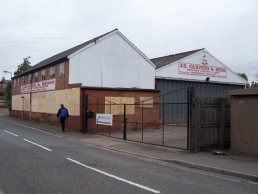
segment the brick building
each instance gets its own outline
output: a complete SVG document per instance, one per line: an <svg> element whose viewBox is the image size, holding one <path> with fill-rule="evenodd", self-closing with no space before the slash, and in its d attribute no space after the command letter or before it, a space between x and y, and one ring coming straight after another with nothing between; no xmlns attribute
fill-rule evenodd
<svg viewBox="0 0 258 194"><path fill-rule="evenodd" d="M96 129L96 114L110 114L114 115L114 119L121 119L124 109L123 104L132 104L127 111L128 117L137 117L139 107L148 108L150 120L159 118L159 111L157 106L150 106L150 103L158 102L158 98L154 98L160 94L155 89L155 65L134 45L119 31L116 29L111 31L42 61L13 78L12 105L12 115L18 117L58 125L59 123L56 117L56 112L62 103L69 109L70 117L67 123L67 127L75 131L94 132ZM141 101L148 102L144 107ZM115 124L117 128L122 127L120 124Z"/></svg>
<svg viewBox="0 0 258 194"><path fill-rule="evenodd" d="M1 82L0 85L0 108L7 108L6 101L5 90L8 83L9 85L9 81L8 80L4 80L4 82Z"/></svg>

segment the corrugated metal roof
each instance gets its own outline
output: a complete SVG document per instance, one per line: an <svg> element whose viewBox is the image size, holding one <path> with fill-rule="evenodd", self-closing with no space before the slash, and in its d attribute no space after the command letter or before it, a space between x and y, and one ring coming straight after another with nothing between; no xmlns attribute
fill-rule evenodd
<svg viewBox="0 0 258 194"><path fill-rule="evenodd" d="M156 65L156 69L158 69L169 64L179 60L183 58L193 54L199 51L204 50L202 49L204 48L200 49L184 52L170 55L156 58L151 59L152 62Z"/></svg>
<svg viewBox="0 0 258 194"><path fill-rule="evenodd" d="M37 69L43 68L45 66L50 65L54 63L65 59L70 55L81 49L90 44L107 35L113 32L118 30L119 29L115 29L111 31L94 38L88 41L74 47L62 52L44 60L40 62L35 65L24 71L18 75L14 76L15 77L20 76L29 72L31 72Z"/></svg>

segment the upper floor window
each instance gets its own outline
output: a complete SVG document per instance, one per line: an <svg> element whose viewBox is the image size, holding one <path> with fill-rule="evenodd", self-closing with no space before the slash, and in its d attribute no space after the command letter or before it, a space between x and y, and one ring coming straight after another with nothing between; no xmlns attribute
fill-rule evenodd
<svg viewBox="0 0 258 194"><path fill-rule="evenodd" d="M31 80L32 82L31 78L31 74L29 74L27 78L28 78L28 84L31 84Z"/></svg>
<svg viewBox="0 0 258 194"><path fill-rule="evenodd" d="M51 67L50 68L50 79L56 78L55 77L55 67L53 66Z"/></svg>
<svg viewBox="0 0 258 194"><path fill-rule="evenodd" d="M16 79L14 79L14 87L16 87Z"/></svg>
<svg viewBox="0 0 258 194"><path fill-rule="evenodd" d="M25 85L25 76L23 76L22 79L22 84Z"/></svg>
<svg viewBox="0 0 258 194"><path fill-rule="evenodd" d="M43 80L47 79L46 78L46 72L44 68L41 72L42 81Z"/></svg>
<svg viewBox="0 0 258 194"><path fill-rule="evenodd" d="M35 72L34 75L34 82L38 82L38 72Z"/></svg>
<svg viewBox="0 0 258 194"><path fill-rule="evenodd" d="M17 84L19 88L20 85L20 78L17 78Z"/></svg>
<svg viewBox="0 0 258 194"><path fill-rule="evenodd" d="M64 72L65 68L64 70L65 63L63 62L64 63L60 63L59 66L59 76L61 76L65 74L65 70Z"/></svg>

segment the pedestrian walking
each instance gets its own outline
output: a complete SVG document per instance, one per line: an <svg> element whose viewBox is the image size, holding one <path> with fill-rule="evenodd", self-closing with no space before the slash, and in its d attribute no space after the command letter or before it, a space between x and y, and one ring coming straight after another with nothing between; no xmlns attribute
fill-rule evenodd
<svg viewBox="0 0 258 194"><path fill-rule="evenodd" d="M70 117L69 116L69 113L67 107L66 109L62 103L61 105L61 109L60 107L57 113L57 118L60 118L62 130L64 133L65 129L65 122L66 118Z"/></svg>

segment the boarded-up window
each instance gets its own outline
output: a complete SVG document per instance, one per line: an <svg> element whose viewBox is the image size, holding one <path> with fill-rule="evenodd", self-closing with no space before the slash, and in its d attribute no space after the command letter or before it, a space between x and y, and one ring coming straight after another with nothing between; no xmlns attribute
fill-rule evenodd
<svg viewBox="0 0 258 194"><path fill-rule="evenodd" d="M153 97L140 97L140 107L147 108L153 108Z"/></svg>
<svg viewBox="0 0 258 194"><path fill-rule="evenodd" d="M124 114L124 103L126 106L126 113L127 115L131 114L135 114L135 98L131 97L105 97L105 114L122 115Z"/></svg>

